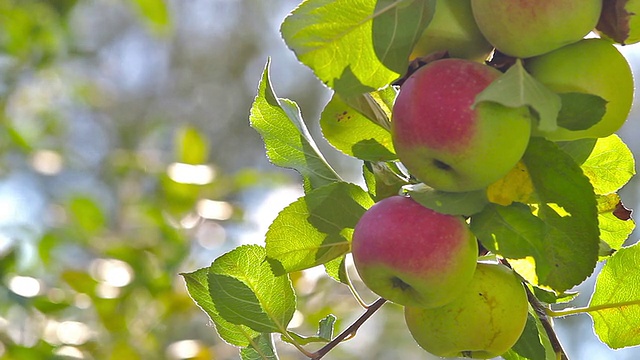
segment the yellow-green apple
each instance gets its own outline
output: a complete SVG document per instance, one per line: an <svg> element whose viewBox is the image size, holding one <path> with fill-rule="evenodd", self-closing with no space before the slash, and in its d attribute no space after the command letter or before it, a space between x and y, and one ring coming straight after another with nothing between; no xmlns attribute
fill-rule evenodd
<svg viewBox="0 0 640 360"><path fill-rule="evenodd" d="M540 55L580 40L596 26L602 9L602 0L471 0L473 13L479 28L489 42L503 53L516 57L525 58Z"/></svg>
<svg viewBox="0 0 640 360"><path fill-rule="evenodd" d="M457 299L441 307L429 309L409 306L405 307L405 320L410 332L419 345L428 352L440 357L456 357L491 358L499 356L507 351L516 343L523 331L528 317L528 302L524 287L513 271L500 264L478 263L476 271L470 284Z"/></svg>
<svg viewBox="0 0 640 360"><path fill-rule="evenodd" d="M640 0L604 0L602 12L596 28L601 37L606 38L621 44L633 44L640 41Z"/></svg>
<svg viewBox="0 0 640 360"><path fill-rule="evenodd" d="M533 77L557 93L577 92L593 94L601 97L607 101L605 114L599 122L587 129L573 131L563 128L559 128L552 132L539 132L534 128L534 135L543 136L550 140L557 141L573 140L583 138L597 138L609 136L619 129L626 120L632 105L634 89L633 76L629 65L626 60L613 44L601 39L585 39L576 43L566 46L544 55L526 60L525 67Z"/></svg>
<svg viewBox="0 0 640 360"><path fill-rule="evenodd" d="M476 24L472 13L470 0L436 0L435 13L430 23L421 36L412 53L411 57L414 58L424 56L437 51L446 50L451 57L469 59L482 61L486 58L493 48L481 33Z"/></svg>
<svg viewBox="0 0 640 360"><path fill-rule="evenodd" d="M521 159L530 138L531 118L527 107L512 108L491 102L482 102L471 108L476 96L502 74L489 66L469 60L457 59L442 59L427 64L416 71L403 83L393 108L392 121L392 138L398 157L412 175L434 189L453 192L471 191L481 189L503 177Z"/></svg>
<svg viewBox="0 0 640 360"><path fill-rule="evenodd" d="M410 198L401 196L392 196L377 203L365 212L355 227L352 240L352 255L357 272L367 287L382 297L402 305L433 307L441 306L455 299L469 283L474 273L478 254L478 244L463 217L442 214L424 207Z"/></svg>

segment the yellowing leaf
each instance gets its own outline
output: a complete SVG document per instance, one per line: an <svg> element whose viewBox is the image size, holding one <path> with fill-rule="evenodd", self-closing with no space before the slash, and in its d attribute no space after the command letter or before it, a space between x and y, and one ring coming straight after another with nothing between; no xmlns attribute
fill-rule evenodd
<svg viewBox="0 0 640 360"><path fill-rule="evenodd" d="M534 190L529 173L525 165L520 161L505 177L490 185L487 189L487 196L489 201L500 205L507 206L514 202L518 202L527 203Z"/></svg>

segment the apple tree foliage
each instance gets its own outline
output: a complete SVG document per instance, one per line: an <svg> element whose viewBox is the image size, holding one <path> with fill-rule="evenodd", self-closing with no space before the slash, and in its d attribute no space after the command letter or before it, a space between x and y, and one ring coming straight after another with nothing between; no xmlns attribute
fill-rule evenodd
<svg viewBox="0 0 640 360"><path fill-rule="evenodd" d="M640 293L636 284L640 281L640 245L623 246L635 225L617 193L635 173L634 156L618 136L562 142L553 142L533 136L521 162L505 177L484 190L449 194L415 182L399 165L391 139L390 124L397 87L390 85L406 72L410 52L434 14L435 0L369 0L351 1L309 0L303 2L282 22L281 33L287 45L334 94L318 120L326 141L346 155L362 160L362 186L345 182L326 160L306 126L296 102L278 97L271 85L268 59L250 113L250 124L263 138L267 156L274 165L295 170L301 175L305 194L281 211L268 230L264 245L241 246L215 259L210 267L183 274L191 297L211 318L221 338L240 349L241 359L278 359L273 335L294 346L311 359L318 359L355 331L385 300L374 302L353 325L334 336L335 317L329 313L319 324L317 334L297 334L288 329L297 301L289 274L322 264L330 278L354 290L345 265L353 230L361 215L378 200L400 193L409 194L424 206L443 213L466 216L475 235L488 252L508 262L526 283L529 290L530 315L522 337L503 358L536 360L553 359L563 354L549 318L585 313L593 317L594 330L599 339L613 349L640 345ZM490 101L512 107L527 106L536 117L539 130L552 131L559 125L576 130L596 123L604 112L604 101L595 95L575 93L556 94L531 77L518 60L503 75L476 98L476 103ZM591 275L599 262L603 263L589 307L574 309L568 306L576 294L568 292ZM310 343L319 343L313 352Z"/></svg>

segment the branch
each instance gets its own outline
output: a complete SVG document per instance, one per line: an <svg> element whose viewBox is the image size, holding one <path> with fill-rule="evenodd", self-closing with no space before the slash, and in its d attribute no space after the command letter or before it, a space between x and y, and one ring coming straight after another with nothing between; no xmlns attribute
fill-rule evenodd
<svg viewBox="0 0 640 360"><path fill-rule="evenodd" d="M565 352L553 328L553 326L549 317L547 314L547 309L535 296L531 291L528 286L524 285L527 293L528 300L540 320L551 343L553 349L556 355L559 360L568 360L568 357Z"/></svg>
<svg viewBox="0 0 640 360"><path fill-rule="evenodd" d="M320 349L314 353L311 354L310 359L313 360L318 360L322 358L330 351L340 343L344 340L350 337L354 336L358 329L381 307L387 300L383 298L380 298L370 305L366 310L357 320L341 333Z"/></svg>

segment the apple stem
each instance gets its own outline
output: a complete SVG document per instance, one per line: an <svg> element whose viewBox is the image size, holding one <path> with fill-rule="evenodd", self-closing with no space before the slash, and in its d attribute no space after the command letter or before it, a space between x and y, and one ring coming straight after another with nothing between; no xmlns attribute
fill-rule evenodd
<svg viewBox="0 0 640 360"><path fill-rule="evenodd" d="M529 288L526 284L525 287L527 294L528 300L542 324L549 339L553 349L556 354L558 360L568 360L568 357L565 352L556 334L548 314L547 315L548 308L543 305L535 296Z"/></svg>
<svg viewBox="0 0 640 360"><path fill-rule="evenodd" d="M348 274L349 273L346 273L346 277L347 281L346 285L358 303L365 309L369 308L370 307L359 294L355 288Z"/></svg>
<svg viewBox="0 0 640 360"><path fill-rule="evenodd" d="M364 313L346 329L328 343L317 351L308 355L311 360L318 360L322 358L330 351L340 343L346 339L353 337L361 326L388 300L380 298L367 307Z"/></svg>

